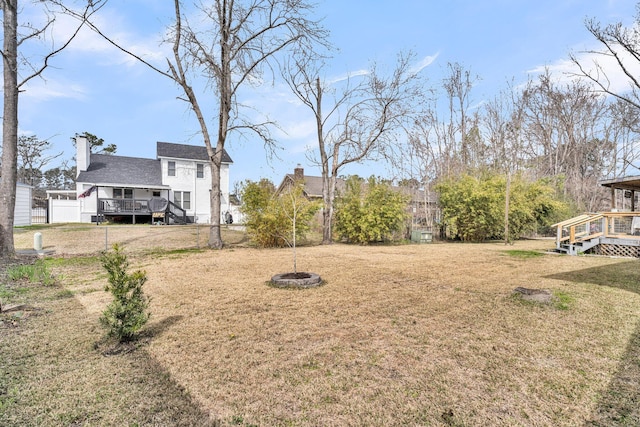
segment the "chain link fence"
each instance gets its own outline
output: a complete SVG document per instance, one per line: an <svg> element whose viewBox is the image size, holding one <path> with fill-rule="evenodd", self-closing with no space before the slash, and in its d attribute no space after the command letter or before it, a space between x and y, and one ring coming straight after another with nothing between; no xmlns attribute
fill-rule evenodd
<svg viewBox="0 0 640 427"><path fill-rule="evenodd" d="M153 225L109 225L105 226L87 225L48 225L18 228L14 229L14 243L17 251L29 251L34 249L34 241L36 233L40 233L43 250L56 256L97 254L109 249L116 243L122 246L126 252L131 253L206 248L210 229L209 225L151 226ZM222 231L223 241L229 244L240 244L246 240L246 235L242 226L222 225Z"/></svg>

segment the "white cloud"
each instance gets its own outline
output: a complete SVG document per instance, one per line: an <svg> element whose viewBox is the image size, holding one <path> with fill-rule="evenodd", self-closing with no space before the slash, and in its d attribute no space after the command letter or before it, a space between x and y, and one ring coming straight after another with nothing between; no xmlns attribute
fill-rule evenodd
<svg viewBox="0 0 640 427"><path fill-rule="evenodd" d="M72 83L50 79L45 80L41 79L33 79L23 88L24 90L20 96L26 100L34 102L43 102L55 99L65 98L66 99L85 100L88 94L88 90L83 86L76 83Z"/></svg>
<svg viewBox="0 0 640 427"><path fill-rule="evenodd" d="M103 9L98 13L92 16L92 22L108 37L128 50L151 63L158 63L164 60L170 48L159 43L161 36L162 26L155 31L142 36L133 32L116 12ZM103 66L117 65L130 67L140 64L137 60L118 49L98 34L84 26L67 49L68 53L98 57L98 63ZM56 21L51 35L54 40L65 40L77 29L78 21L68 16L60 16Z"/></svg>
<svg viewBox="0 0 640 427"><path fill-rule="evenodd" d="M420 61L411 68L411 71L415 74L419 73L421 71L425 68L432 64L438 57L440 53L438 52L434 55L430 55L426 56Z"/></svg>
<svg viewBox="0 0 640 427"><path fill-rule="evenodd" d="M364 76L369 74L369 71L365 69L359 69L361 70L351 71L343 74L327 80L327 83L331 85L337 83L348 80L354 77Z"/></svg>
<svg viewBox="0 0 640 427"><path fill-rule="evenodd" d="M585 71L590 73L594 76L598 75L598 66L601 70L599 73L602 82L608 85L609 89L614 92L627 92L630 88L629 78L624 73L613 56L600 55L594 52L602 47L596 46L573 54ZM567 57L556 61L550 64L537 66L526 72L534 76L544 73L547 69L560 82L567 82L580 77L581 73L577 65ZM619 52L620 57L625 65L633 75L640 75L640 63L625 52Z"/></svg>

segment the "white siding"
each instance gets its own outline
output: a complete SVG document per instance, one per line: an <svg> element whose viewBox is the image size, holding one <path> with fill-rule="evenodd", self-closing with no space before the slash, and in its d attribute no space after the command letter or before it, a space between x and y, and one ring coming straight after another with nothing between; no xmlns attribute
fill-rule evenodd
<svg viewBox="0 0 640 427"><path fill-rule="evenodd" d="M79 221L81 222L90 223L92 215L96 215L97 211L97 197L108 197L103 188L98 188L98 191L93 191L89 196L82 198L79 197L82 193L92 187L92 184L83 183L77 182L76 186L78 198L79 212Z"/></svg>
<svg viewBox="0 0 640 427"><path fill-rule="evenodd" d="M175 202L173 194L176 191L190 191L191 203L190 209L187 210L187 215L195 217L197 223L210 223L210 212L209 193L211 186L211 168L209 162L178 159L173 159L161 158L163 184L171 187L170 201ZM221 205L221 222L224 222L224 214L229 207L228 203L229 197L229 164L223 164L221 168L221 188L222 192ZM204 164L204 178L198 178L197 176L197 164ZM175 176L168 176L169 169L168 165L170 161L175 163Z"/></svg>
<svg viewBox="0 0 640 427"><path fill-rule="evenodd" d="M24 226L31 225L31 215L32 193L32 189L30 186L22 184L17 184L16 191L16 200L14 212L14 226Z"/></svg>

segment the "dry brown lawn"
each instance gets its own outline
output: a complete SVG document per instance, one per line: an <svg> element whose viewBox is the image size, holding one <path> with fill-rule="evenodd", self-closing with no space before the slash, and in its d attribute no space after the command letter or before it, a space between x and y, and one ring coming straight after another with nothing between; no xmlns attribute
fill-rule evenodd
<svg viewBox="0 0 640 427"><path fill-rule="evenodd" d="M319 273L326 282L322 287L303 290L271 288L266 283L273 274L291 271L292 257L289 249L264 250L233 246L222 251L152 252L131 256L132 264L148 273L147 294L152 297L150 332L135 354L153 361L154 369L138 368L120 376L135 375L149 393L163 386L179 390L185 399L171 402L194 408L190 423L233 425L290 426L539 426L632 425L639 423L640 272L638 260L550 255L522 257L553 248L552 240L519 241L514 245L444 243L396 246L314 246L298 248L298 270ZM96 257L52 263L66 290L74 296L60 301L75 305L74 315L61 316L62 307L48 301L49 325L81 322L82 341L98 340L97 320L110 298L102 289L105 279ZM552 305L528 304L511 293L518 286L551 290L557 298ZM83 358L96 358L119 369L131 354L101 356L86 343ZM119 418L90 414L75 425L117 425ZM143 425L162 425L165 418L144 417L134 410L128 419ZM102 390L110 390L108 374L87 368L86 376L96 375ZM40 413L42 425L55 425L61 410L49 409L57 418ZM145 369L165 377L168 385L138 373ZM34 385L39 380L24 373L23 382ZM23 412L35 419L38 408ZM69 254L60 243L55 251ZM122 391L125 400L137 398ZM67 357L61 346L59 358Z"/></svg>

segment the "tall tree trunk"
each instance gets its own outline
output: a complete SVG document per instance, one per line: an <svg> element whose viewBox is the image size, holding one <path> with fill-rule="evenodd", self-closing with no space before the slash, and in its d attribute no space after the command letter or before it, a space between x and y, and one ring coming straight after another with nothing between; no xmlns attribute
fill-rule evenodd
<svg viewBox="0 0 640 427"><path fill-rule="evenodd" d="M211 164L212 168L211 173L210 209L211 216L210 221L210 229L208 245L212 248L217 249L222 249L224 243L222 239L220 222L221 218L221 164L223 149L218 149L212 159ZM221 144L218 141L218 146Z"/></svg>
<svg viewBox="0 0 640 427"><path fill-rule="evenodd" d="M0 258L15 257L15 251L13 237L14 216L17 176L17 140L18 118L18 93L17 70L17 0L2 0L1 4L3 15L3 83L4 92L3 96L4 106L3 110L2 151L2 158L0 188Z"/></svg>
<svg viewBox="0 0 640 427"><path fill-rule="evenodd" d="M335 176L330 176L323 173L323 237L322 244L324 245L333 243L332 226L332 221L333 217L335 196L336 178Z"/></svg>
<svg viewBox="0 0 640 427"><path fill-rule="evenodd" d="M504 229L505 245L510 244L509 227L509 220L510 198L511 176L511 172L507 172L505 203Z"/></svg>

